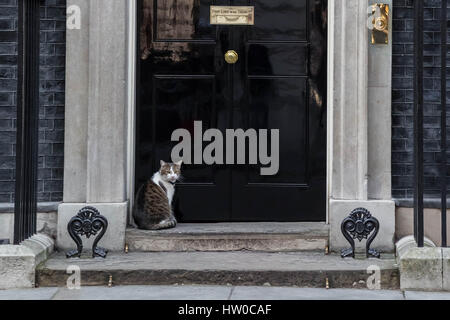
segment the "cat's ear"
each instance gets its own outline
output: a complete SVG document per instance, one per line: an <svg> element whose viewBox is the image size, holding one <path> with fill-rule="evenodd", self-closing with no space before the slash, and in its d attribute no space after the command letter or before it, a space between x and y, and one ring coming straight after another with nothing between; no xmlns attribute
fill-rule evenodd
<svg viewBox="0 0 450 320"><path fill-rule="evenodd" d="M166 162L162 160L160 160L160 166L162 167L166 165Z"/></svg>
<svg viewBox="0 0 450 320"><path fill-rule="evenodd" d="M175 163L175 164L180 167L182 166L183 162L183 160L181 160Z"/></svg>

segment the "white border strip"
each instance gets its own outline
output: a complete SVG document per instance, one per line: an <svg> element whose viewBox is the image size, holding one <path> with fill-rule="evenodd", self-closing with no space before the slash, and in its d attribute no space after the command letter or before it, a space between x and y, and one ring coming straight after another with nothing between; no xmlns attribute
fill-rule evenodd
<svg viewBox="0 0 450 320"><path fill-rule="evenodd" d="M129 206L128 210L130 215L129 220L131 223L131 213L134 203L135 164L135 131L136 109L136 40L137 42L136 27L137 20L136 13L136 0L130 0L128 3L128 58L127 91L128 116L127 137L127 198L129 202Z"/></svg>
<svg viewBox="0 0 450 320"><path fill-rule="evenodd" d="M328 34L327 57L327 164L326 199L327 202L326 207L326 223L329 224L329 206L331 198L332 178L333 145L333 124L334 108L333 93L334 87L333 83L334 75L334 34L335 0L330 0L328 3Z"/></svg>

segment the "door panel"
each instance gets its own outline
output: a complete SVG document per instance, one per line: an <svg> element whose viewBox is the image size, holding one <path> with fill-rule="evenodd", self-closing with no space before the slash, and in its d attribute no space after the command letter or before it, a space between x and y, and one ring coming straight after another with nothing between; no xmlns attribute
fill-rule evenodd
<svg viewBox="0 0 450 320"><path fill-rule="evenodd" d="M215 28L212 28L209 23L209 6L215 1L207 0L186 0L182 1L172 0L153 0L148 3L153 2L153 7L157 7L157 15L152 28L156 30L154 40L160 42L164 46L168 41L179 40L215 40Z"/></svg>
<svg viewBox="0 0 450 320"><path fill-rule="evenodd" d="M209 7L213 1L183 0L142 0L141 4L140 27L140 55L137 122L138 126L137 142L136 185L140 185L150 178L159 167L159 160L169 161L172 148L177 144L171 141L172 132L177 129L186 129L193 135L194 121L202 121L204 130L211 128L224 128L228 126L229 116L226 110L227 99L226 70L218 57L222 55L222 45L227 43L228 36L226 31L219 32L219 28L211 26L205 17L209 15ZM184 181L177 186L177 198L174 208L180 220L199 221L229 220L231 210L229 202L230 169L224 166L184 165L183 170Z"/></svg>
<svg viewBox="0 0 450 320"><path fill-rule="evenodd" d="M232 171L233 192L232 221L321 221L325 219L326 199L325 195L326 171L325 153L326 141L324 91L319 91L319 83L325 79L325 50L319 53L320 65L311 67L322 70L315 75L310 74L311 63L317 61L309 58L309 48L325 45L325 37L320 38L318 30L324 26L316 24L322 20L317 14L317 1L286 1L255 0L247 2L255 7L255 27L235 28L234 32L240 40L239 47L246 55L246 66L241 66L241 72L236 73L234 86L245 88L247 90L236 90L234 98L234 111L246 128L280 129L280 166L278 174L271 176L261 176L259 166L238 167ZM309 38L314 29L315 35L314 44Z"/></svg>
<svg viewBox="0 0 450 320"><path fill-rule="evenodd" d="M307 64L304 62L307 61L307 44L296 44L286 43L282 45L279 43L252 43L248 45L247 53L248 59L248 75L281 76L307 76Z"/></svg>
<svg viewBox="0 0 450 320"><path fill-rule="evenodd" d="M281 1L264 0L251 1L243 1L255 7L255 25L248 29L248 40L291 41L305 41L307 38L307 13L306 8L307 4L307 0L293 1L287 0Z"/></svg>
<svg viewBox="0 0 450 320"><path fill-rule="evenodd" d="M249 119L248 128L263 129L280 129L280 168L278 174L274 176L262 176L260 173L260 166L254 166L249 175L249 183L271 183L294 184L306 184L307 160L307 139L308 127L307 114L306 83L305 79L289 78L258 79L252 78L249 81L249 111L245 112Z"/></svg>
<svg viewBox="0 0 450 320"><path fill-rule="evenodd" d="M326 20L326 0L222 0L140 0L140 32L138 76L137 144L136 149L136 185L143 184L158 168L160 159L168 161L175 143L170 141L172 132L180 128L187 129L193 135L194 121L203 121L203 130L216 127L223 132L228 128L280 129L280 170L275 176L260 176L261 165L184 165L183 170L184 180L178 184L174 208L178 219L185 222L232 221L321 221L325 220L326 126ZM255 7L255 26L209 25L209 5L239 5ZM224 62L224 55L227 50L237 50L240 60L232 66Z"/></svg>

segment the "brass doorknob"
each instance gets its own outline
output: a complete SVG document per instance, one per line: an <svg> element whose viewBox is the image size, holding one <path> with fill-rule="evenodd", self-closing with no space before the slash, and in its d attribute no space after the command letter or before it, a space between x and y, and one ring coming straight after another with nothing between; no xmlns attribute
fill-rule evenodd
<svg viewBox="0 0 450 320"><path fill-rule="evenodd" d="M225 57L225 61L229 64L234 64L238 62L239 58L239 57L237 52L233 50L230 50L226 52Z"/></svg>

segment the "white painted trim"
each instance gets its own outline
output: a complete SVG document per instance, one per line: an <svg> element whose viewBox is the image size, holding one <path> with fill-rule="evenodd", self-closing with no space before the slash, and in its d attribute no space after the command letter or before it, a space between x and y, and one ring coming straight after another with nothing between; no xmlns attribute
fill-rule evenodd
<svg viewBox="0 0 450 320"><path fill-rule="evenodd" d="M333 151L333 113L334 109L333 92L334 66L334 21L335 1L331 0L328 3L328 34L327 57L327 162L326 197L327 201L326 208L326 223L329 224L329 210L332 182L332 165L333 157L332 159Z"/></svg>
<svg viewBox="0 0 450 320"><path fill-rule="evenodd" d="M137 0L130 0L128 3L128 64L127 87L127 102L128 106L127 111L128 115L127 136L127 179L126 183L127 191L127 198L129 202L129 215L131 220L131 210L134 204L135 165L135 140L136 104L136 50L137 38L136 31L137 15L136 17L137 9Z"/></svg>
<svg viewBox="0 0 450 320"><path fill-rule="evenodd" d="M357 155L358 158L357 163L357 182L359 187L357 196L359 200L368 200L368 62L369 64L368 55L369 46L368 35L369 33L367 28L365 27L367 22L367 16L368 0L358 2L358 31L357 35L358 59L357 64L358 72L357 76L358 80L357 96L357 130L358 134Z"/></svg>

